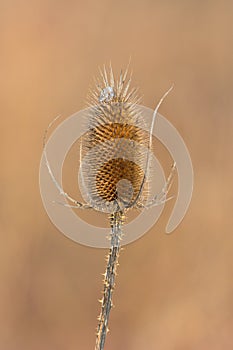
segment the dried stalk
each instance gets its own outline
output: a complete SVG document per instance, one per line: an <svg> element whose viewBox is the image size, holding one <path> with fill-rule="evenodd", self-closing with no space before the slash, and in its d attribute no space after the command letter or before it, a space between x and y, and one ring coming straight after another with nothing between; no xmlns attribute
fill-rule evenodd
<svg viewBox="0 0 233 350"><path fill-rule="evenodd" d="M110 218L111 228L111 247L107 259L107 264L104 277L104 284L103 297L101 300L101 310L100 314L98 318L99 321L97 329L97 334L95 350L103 350L108 329L108 323L109 319L110 311L113 305L112 300L113 291L115 286L115 281L119 255L120 249L120 242L122 234L122 230L123 218L124 217L123 212L117 212L112 214Z"/></svg>

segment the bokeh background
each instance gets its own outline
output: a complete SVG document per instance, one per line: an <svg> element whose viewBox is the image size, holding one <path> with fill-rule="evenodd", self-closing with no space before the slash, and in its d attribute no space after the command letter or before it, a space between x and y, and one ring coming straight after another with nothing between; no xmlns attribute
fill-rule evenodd
<svg viewBox="0 0 233 350"><path fill-rule="evenodd" d="M233 279L232 190L233 104L232 100L233 86L233 2L225 0L155 1L150 0L106 1L0 0L0 31L1 161L0 180L1 184L0 305L0 350L94 350L96 321L99 310L106 250L85 247L68 240L51 223L43 207L39 193L38 172L44 131L50 121L59 114L65 118L85 106L85 99L93 77L98 73L98 67L111 60L116 73L126 66L130 56L134 75L134 85L139 86L143 96L143 104L153 108L161 95L175 82L175 87L160 109L161 113L170 120L183 136L191 155L195 173L195 184L193 197L189 211L182 223L172 235L166 237L164 229L173 205L168 203L163 216L152 230L141 239L126 247L121 255L114 300L115 305L110 318L110 330L105 349L216 350L233 348Z"/></svg>

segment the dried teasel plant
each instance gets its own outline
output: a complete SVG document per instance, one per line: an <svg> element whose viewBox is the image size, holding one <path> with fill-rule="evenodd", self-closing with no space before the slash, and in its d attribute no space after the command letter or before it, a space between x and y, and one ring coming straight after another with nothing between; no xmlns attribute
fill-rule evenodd
<svg viewBox="0 0 233 350"><path fill-rule="evenodd" d="M95 350L103 350L108 329L110 311L113 305L112 297L115 284L116 273L123 234L122 228L129 210L135 208L139 209L162 204L169 199L167 195L171 186L175 167L174 163L170 174L160 193L153 196L148 200L150 157L150 151L152 147L152 133L157 112L163 100L171 89L166 92L159 102L154 112L151 124L147 125L138 106L140 100L137 89L130 89L131 77L128 73L128 67L125 72L121 72L118 80L115 79L111 65L108 70L104 67L95 83L95 88L91 90L88 98L89 106L87 114L87 120L86 131L81 140L80 155L80 174L79 183L82 195L86 203L81 203L67 194L56 180L51 169L46 152L46 135L53 122L49 126L45 133L43 145L46 164L50 175L55 185L60 192L70 203L65 205L74 208L97 210L108 214L111 229L110 238L111 246L107 258L107 263L104 278L103 296L101 300L101 310L99 315Z"/></svg>

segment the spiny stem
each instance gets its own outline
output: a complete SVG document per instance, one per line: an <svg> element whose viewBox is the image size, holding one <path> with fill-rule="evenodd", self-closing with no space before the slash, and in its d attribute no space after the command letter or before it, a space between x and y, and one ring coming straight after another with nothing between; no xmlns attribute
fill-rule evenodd
<svg viewBox="0 0 233 350"><path fill-rule="evenodd" d="M111 308L113 307L112 300L112 296L115 285L116 271L117 268L120 249L120 242L122 234L122 225L124 216L122 211L111 214L110 218L111 228L111 247L107 259L107 264L104 277L104 284L103 297L101 301L101 310L100 315L98 318L99 321L97 329L97 336L95 350L103 350L108 329L108 322Z"/></svg>

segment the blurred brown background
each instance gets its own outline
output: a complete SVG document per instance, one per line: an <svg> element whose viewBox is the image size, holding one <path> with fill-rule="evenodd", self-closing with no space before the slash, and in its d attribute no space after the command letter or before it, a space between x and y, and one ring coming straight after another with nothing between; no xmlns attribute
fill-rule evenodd
<svg viewBox="0 0 233 350"><path fill-rule="evenodd" d="M94 349L96 320L100 306L98 302L102 288L101 274L105 267L105 250L85 247L68 240L51 223L43 207L39 193L38 170L42 149L42 139L45 128L56 115L62 114L65 118L85 106L85 98L93 76L98 73L98 67L111 60L116 72L125 67L131 55L135 83L144 95L143 104L153 108L161 95L174 82L176 86L159 111L171 121L184 138L192 157L195 174L194 194L189 211L182 223L171 236L164 235L164 228L172 207L171 202L156 226L141 239L126 247L122 253L114 298L115 304L110 320L110 330L105 349L213 350L233 348L233 300L232 169L233 123L232 119L233 57L232 35L233 1L180 1L136 1L105 1L1 0L0 7L1 155L1 204L0 299L0 350L59 350Z"/></svg>

